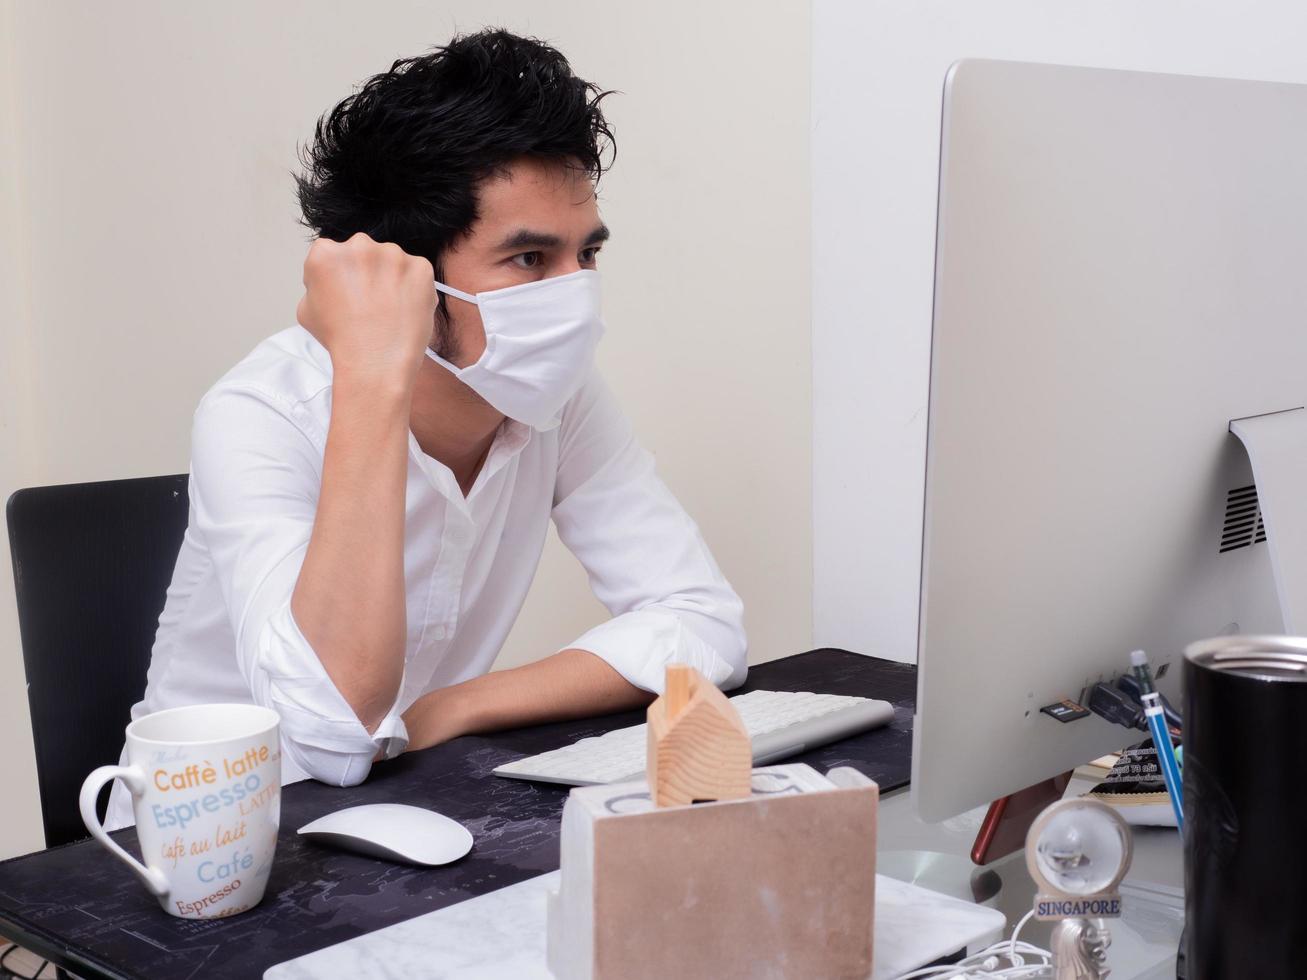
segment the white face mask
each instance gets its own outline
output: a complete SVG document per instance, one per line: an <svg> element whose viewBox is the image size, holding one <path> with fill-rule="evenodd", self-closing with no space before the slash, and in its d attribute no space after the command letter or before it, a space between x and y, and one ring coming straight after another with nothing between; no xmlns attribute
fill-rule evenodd
<svg viewBox="0 0 1307 980"><path fill-rule="evenodd" d="M593 363L594 351L605 328L600 313L599 273L592 269L472 295L435 281L435 289L479 306L487 347L475 363L460 369L428 348L426 355L451 372L504 415L540 430L553 428L560 422L562 405L578 391Z"/></svg>

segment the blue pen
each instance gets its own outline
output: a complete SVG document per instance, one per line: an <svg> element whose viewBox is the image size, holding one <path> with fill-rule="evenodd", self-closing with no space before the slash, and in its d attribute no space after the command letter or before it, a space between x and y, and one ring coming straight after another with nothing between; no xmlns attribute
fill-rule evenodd
<svg viewBox="0 0 1307 980"><path fill-rule="evenodd" d="M1148 726L1153 739L1158 761L1175 815L1178 829L1183 832L1183 812L1181 775L1159 695L1153 685L1145 652L1140 649L1131 652L1132 672L1138 681L1141 691L1141 702L1144 708Z"/></svg>

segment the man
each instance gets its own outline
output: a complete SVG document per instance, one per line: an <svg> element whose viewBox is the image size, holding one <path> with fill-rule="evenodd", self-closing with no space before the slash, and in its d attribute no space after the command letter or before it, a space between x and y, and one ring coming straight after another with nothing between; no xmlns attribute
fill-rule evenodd
<svg viewBox="0 0 1307 980"><path fill-rule="evenodd" d="M317 235L306 258L298 324L263 341L202 398L193 421L189 523L160 620L144 697L131 716L199 702L255 702L281 715L283 782L310 777L339 786L362 782L374 762L466 734L640 706L660 690L666 663L689 663L724 688L742 684L747 670L741 605L693 523L666 488L592 363L599 336L597 256L609 234L599 217L595 189L612 136L599 104L605 93L577 77L557 50L501 30L461 37L423 57L398 61L320 119L298 185L304 221ZM528 592L551 518L612 617L558 652L516 669L488 673ZM130 796L115 783L107 827L132 823Z"/></svg>

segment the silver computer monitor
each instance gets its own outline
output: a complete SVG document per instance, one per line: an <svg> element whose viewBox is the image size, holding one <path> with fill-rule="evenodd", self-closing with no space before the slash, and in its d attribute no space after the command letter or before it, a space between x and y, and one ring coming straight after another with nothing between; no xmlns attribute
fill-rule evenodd
<svg viewBox="0 0 1307 980"><path fill-rule="evenodd" d="M1062 724L1039 709L1127 671L1130 650L1145 648L1165 694L1177 700L1182 649L1189 641L1231 632L1278 632L1283 629L1266 545L1257 522L1227 536L1226 512L1245 513L1253 478L1243 447L1227 430L1230 420L1307 405L1307 86L969 59L952 65L944 85L925 501L917 705L912 782L918 812L926 821L947 818L1144 738L1095 717Z"/></svg>

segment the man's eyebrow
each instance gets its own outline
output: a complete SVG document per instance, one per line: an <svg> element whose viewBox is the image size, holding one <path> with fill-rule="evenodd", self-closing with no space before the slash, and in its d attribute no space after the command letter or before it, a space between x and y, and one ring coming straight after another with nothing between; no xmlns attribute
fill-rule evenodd
<svg viewBox="0 0 1307 980"><path fill-rule="evenodd" d="M556 248L562 244L562 239L554 234L520 227L507 236L496 248L503 251L533 248ZM606 225L601 224L588 235L583 247L590 247L605 241L610 237L610 232Z"/></svg>
<svg viewBox="0 0 1307 980"><path fill-rule="evenodd" d="M561 239L556 235L524 228L519 228L506 237L497 247L500 250L528 248L547 248L556 247L561 244Z"/></svg>

